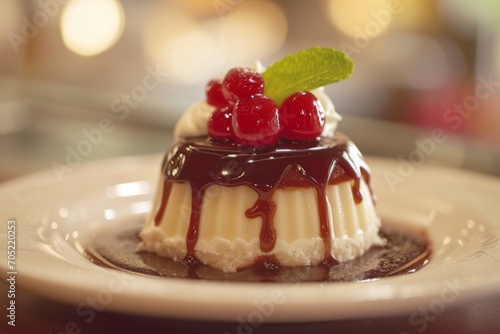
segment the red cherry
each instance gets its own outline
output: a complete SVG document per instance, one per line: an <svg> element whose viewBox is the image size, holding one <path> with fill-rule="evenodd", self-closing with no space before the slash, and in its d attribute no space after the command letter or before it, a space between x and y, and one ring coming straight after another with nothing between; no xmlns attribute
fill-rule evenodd
<svg viewBox="0 0 500 334"><path fill-rule="evenodd" d="M237 143L247 146L259 146L275 144L279 140L280 126L278 108L276 104L273 100L261 94L240 98L234 106L232 124Z"/></svg>
<svg viewBox="0 0 500 334"><path fill-rule="evenodd" d="M264 81L261 75L249 68L233 68L227 72L222 82L222 91L225 98L230 104L234 104L241 98L263 93L264 89Z"/></svg>
<svg viewBox="0 0 500 334"><path fill-rule="evenodd" d="M221 109L216 109L212 114L208 122L208 134L212 139L221 140L230 140L234 139L234 134L232 124L232 107L225 107Z"/></svg>
<svg viewBox="0 0 500 334"><path fill-rule="evenodd" d="M205 89L206 93L207 103L213 106L220 108L224 107L228 105L228 103L224 96L222 92L222 80L220 79L212 79L207 84Z"/></svg>
<svg viewBox="0 0 500 334"><path fill-rule="evenodd" d="M281 136L286 139L295 140L313 140L320 136L323 130L325 122L325 111L321 104L314 94L304 91L296 92L285 99L280 109L280 119L282 126L282 131Z"/></svg>

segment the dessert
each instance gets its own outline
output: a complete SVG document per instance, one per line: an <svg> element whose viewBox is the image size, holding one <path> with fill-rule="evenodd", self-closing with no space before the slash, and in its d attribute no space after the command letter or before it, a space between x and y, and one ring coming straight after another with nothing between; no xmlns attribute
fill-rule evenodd
<svg viewBox="0 0 500 334"><path fill-rule="evenodd" d="M373 246L384 244L379 235L380 221L374 206L375 199L370 184L370 170L356 146L347 136L336 132L336 125L340 118L321 86L347 78L352 71L352 61L339 51L317 47L288 56L265 70L260 64L255 69L243 68L231 69L222 80L214 79L207 84L205 100L196 104L183 114L174 131L175 143L165 157L151 214L140 233L139 249L187 263L201 263L225 272L233 272L256 265L262 265L267 268L324 265L332 265L355 259Z"/></svg>

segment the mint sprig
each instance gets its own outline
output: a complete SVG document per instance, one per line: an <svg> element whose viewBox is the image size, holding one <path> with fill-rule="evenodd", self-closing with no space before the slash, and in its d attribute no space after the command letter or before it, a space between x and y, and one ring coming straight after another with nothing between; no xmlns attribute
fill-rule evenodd
<svg viewBox="0 0 500 334"><path fill-rule="evenodd" d="M301 91L309 90L346 79L352 74L354 63L349 57L342 52L331 48L313 47L287 56L268 67L262 75L264 79L265 86L264 94L271 98L279 105L290 95L296 92Z"/></svg>

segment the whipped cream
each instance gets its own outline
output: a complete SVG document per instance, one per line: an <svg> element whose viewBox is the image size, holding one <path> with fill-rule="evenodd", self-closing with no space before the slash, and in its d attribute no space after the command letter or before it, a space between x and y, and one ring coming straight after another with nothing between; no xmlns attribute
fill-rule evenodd
<svg viewBox="0 0 500 334"><path fill-rule="evenodd" d="M336 111L333 103L329 97L325 92L324 87L320 87L309 91L317 97L320 103L323 107L325 111L325 125L321 135L323 137L333 137L338 124L342 119L342 118Z"/></svg>
<svg viewBox="0 0 500 334"><path fill-rule="evenodd" d="M174 128L174 140L177 140L181 138L194 137L208 135L208 130L207 126L209 118L215 109L215 107L210 105L204 100L199 102L198 102L190 107L184 112Z"/></svg>

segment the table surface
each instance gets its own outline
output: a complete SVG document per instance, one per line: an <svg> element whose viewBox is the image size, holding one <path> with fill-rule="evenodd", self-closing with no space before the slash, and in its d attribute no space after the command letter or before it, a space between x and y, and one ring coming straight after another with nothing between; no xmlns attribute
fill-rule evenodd
<svg viewBox="0 0 500 334"><path fill-rule="evenodd" d="M5 307L7 299L6 286L2 281L0 301L2 309L0 328L0 333L50 333L54 334L67 333L150 333L162 332L169 333L193 333L197 332L226 334L233 333L334 333L392 333L396 334L419 333L452 333L457 334L464 333L497 333L500 326L500 294L495 294L486 298L448 305L441 314L429 314L427 319L423 312L410 318L411 314L404 314L393 317L308 323L262 324L251 324L239 322L214 322L135 316L108 312L104 310L96 312L95 318L88 323L81 317L76 314L76 305L68 305L52 301L28 292L20 290L16 291L16 327L8 326Z"/></svg>

